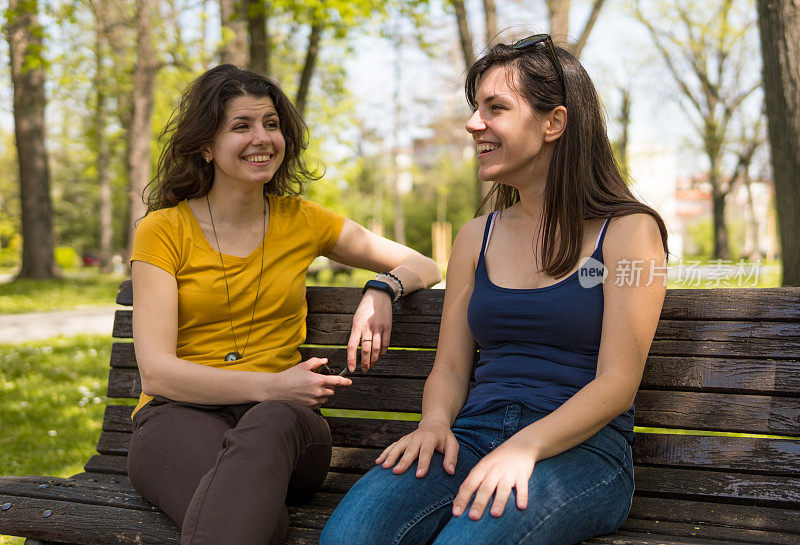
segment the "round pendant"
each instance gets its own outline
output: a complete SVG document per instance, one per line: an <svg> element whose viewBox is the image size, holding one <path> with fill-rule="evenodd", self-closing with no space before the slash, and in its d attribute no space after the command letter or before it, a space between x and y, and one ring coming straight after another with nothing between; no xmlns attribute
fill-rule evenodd
<svg viewBox="0 0 800 545"><path fill-rule="evenodd" d="M242 359L242 355L237 352L237 351L233 351L228 353L225 357L225 361L228 362L236 361L237 360Z"/></svg>

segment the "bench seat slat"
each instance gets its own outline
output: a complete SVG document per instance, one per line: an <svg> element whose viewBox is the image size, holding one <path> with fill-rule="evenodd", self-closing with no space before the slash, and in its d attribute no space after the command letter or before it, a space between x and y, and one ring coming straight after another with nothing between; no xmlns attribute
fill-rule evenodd
<svg viewBox="0 0 800 545"><path fill-rule="evenodd" d="M736 544L743 543L765 545L796 545L799 537L797 534L786 534L720 526L714 526L697 523L683 523L643 520L629 518L614 536L619 534L628 535L635 535L640 532L647 534L651 533L656 535L671 536L699 540L704 544L706 539L728 544Z"/></svg>
<svg viewBox="0 0 800 545"><path fill-rule="evenodd" d="M761 320L796 321L800 313L800 288L728 288L695 290L691 289L667 289L661 319L696 320ZM319 313L354 313L362 294L359 288L330 288L308 287L307 294L309 311ZM440 316L445 290L423 290L406 298L395 306L395 314ZM120 287L116 304L132 306L132 288L130 280L125 280Z"/></svg>
<svg viewBox="0 0 800 545"><path fill-rule="evenodd" d="M628 517L646 520L654 520L691 523L703 523L720 526L741 527L759 530L787 533L800 533L800 526L798 526L798 510L747 505L646 496L636 494Z"/></svg>
<svg viewBox="0 0 800 545"><path fill-rule="evenodd" d="M611 535L591 539L582 543L589 545L747 545L747 543L740 541L699 539L695 537L687 537L658 534L651 532L619 531Z"/></svg>
<svg viewBox="0 0 800 545"><path fill-rule="evenodd" d="M0 477L0 494L6 496L35 498L45 500L67 500L81 504L105 505L129 509L149 511L158 511L128 485L116 485L105 483L91 482L80 479L64 479L51 477L33 476L26 477Z"/></svg>
<svg viewBox="0 0 800 545"><path fill-rule="evenodd" d="M127 474L120 475L116 474L107 474L84 472L71 476L69 479L93 482L104 484L123 485L130 486L130 481Z"/></svg>
<svg viewBox="0 0 800 545"><path fill-rule="evenodd" d="M6 511L0 512L0 530L13 535L22 535L36 539L78 544L113 545L120 543L131 544L155 545L180 544L177 528L162 512L138 510L102 505L79 504L69 501L0 495L0 501L11 503L12 507ZM52 514L46 518L42 514L49 509Z"/></svg>

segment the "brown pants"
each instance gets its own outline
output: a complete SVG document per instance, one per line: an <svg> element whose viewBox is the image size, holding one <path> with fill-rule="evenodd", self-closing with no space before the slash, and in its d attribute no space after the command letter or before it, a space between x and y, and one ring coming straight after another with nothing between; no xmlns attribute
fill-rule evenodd
<svg viewBox="0 0 800 545"><path fill-rule="evenodd" d="M157 397L135 414L133 421L133 434L128 455L128 472L132 485L143 497L162 510L181 528L181 545L267 545L282 545L288 524L286 502L306 499L320 487L327 474L331 453L331 437L328 425L317 412L296 403L279 401L239 405L198 405Z"/></svg>

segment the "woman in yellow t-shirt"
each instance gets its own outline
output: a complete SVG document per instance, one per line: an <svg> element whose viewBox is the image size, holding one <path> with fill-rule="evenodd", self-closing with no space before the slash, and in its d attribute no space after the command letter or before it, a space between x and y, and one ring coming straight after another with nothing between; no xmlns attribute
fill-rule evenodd
<svg viewBox="0 0 800 545"><path fill-rule="evenodd" d="M387 349L391 330L391 303L401 296L441 280L435 262L412 250L371 233L355 223L297 196L303 181L314 179L301 158L307 143L307 127L285 94L269 79L227 64L207 71L190 85L163 134L169 136L148 201L148 215L138 224L131 258L134 292L134 336L143 392L134 414L128 468L133 487L181 526L181 544L282 544L287 525L286 499L306 497L320 486L327 472L331 450L330 432L318 409L337 389L352 384L348 378L314 372L327 360L313 357L303 362L297 347L305 340L305 275L312 260L320 254L352 266L383 272L365 287L364 296L354 316L346 363L353 372L359 360L365 373Z"/></svg>

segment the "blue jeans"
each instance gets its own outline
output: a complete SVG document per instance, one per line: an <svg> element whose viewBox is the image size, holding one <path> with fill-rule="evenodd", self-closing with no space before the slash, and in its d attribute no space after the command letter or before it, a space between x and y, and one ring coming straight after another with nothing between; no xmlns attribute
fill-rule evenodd
<svg viewBox="0 0 800 545"><path fill-rule="evenodd" d="M415 477L416 463L399 476L379 465L372 469L353 486L333 513L322 533L320 545L426 545L504 544L571 545L592 537L613 532L625 521L631 504L634 486L631 447L621 434L607 426L580 445L536 464L529 483L529 501L526 509L518 510L513 490L501 517L490 515L491 501L478 521L472 521L465 512L459 518L451 515L452 503L462 482L480 459L517 432L545 415L531 411L520 404L513 403L488 413L457 419L451 428L459 444L458 459L454 476L447 474L442 468L443 456L435 452L426 476L419 478Z"/></svg>

